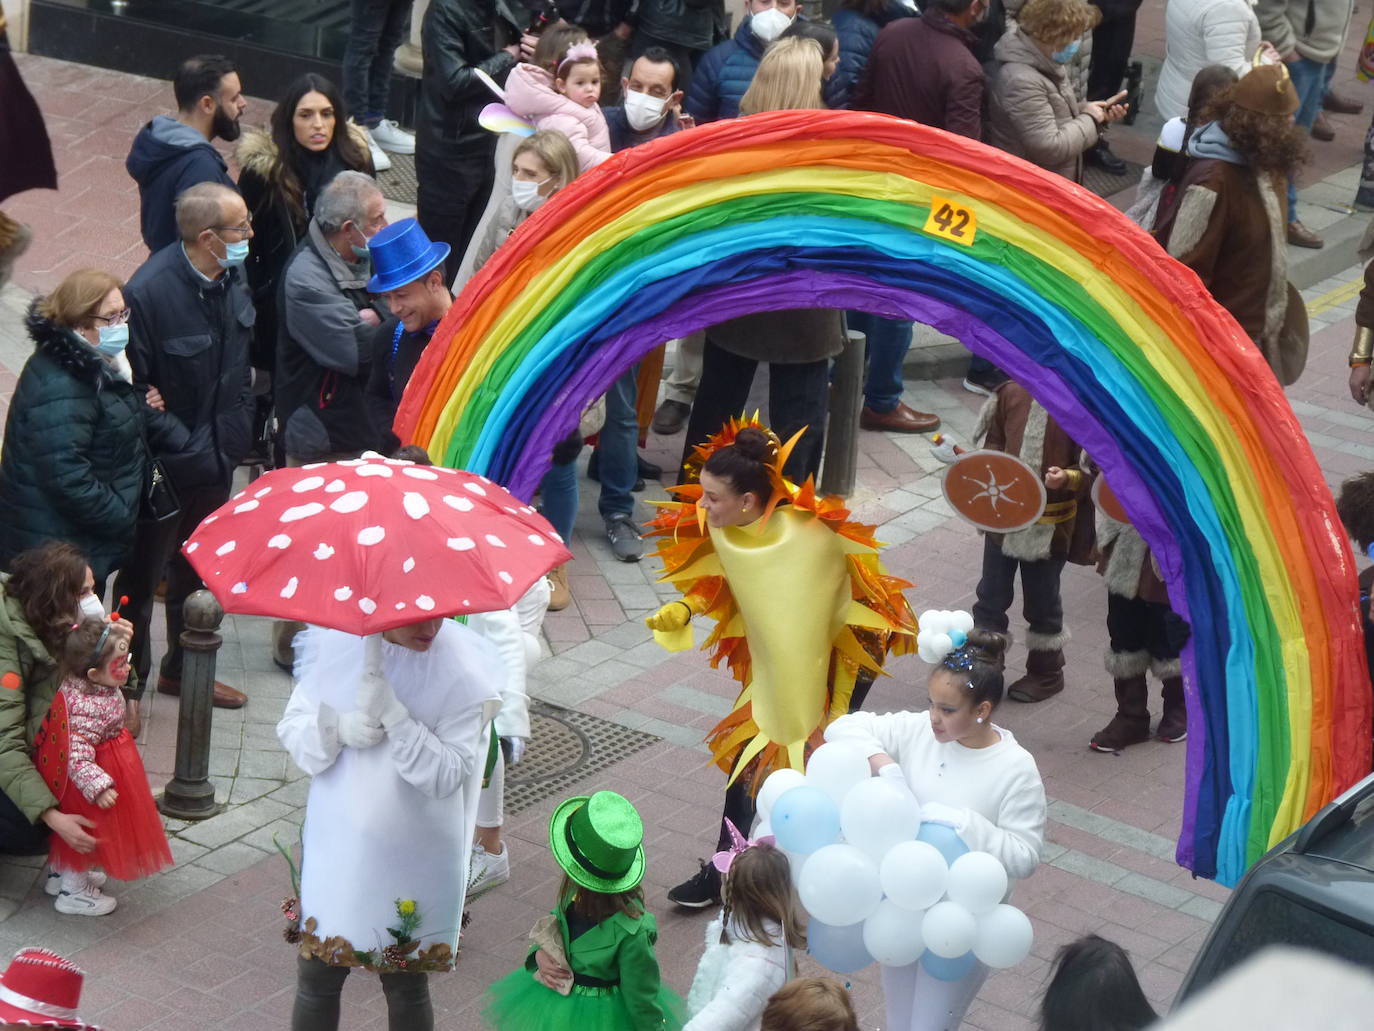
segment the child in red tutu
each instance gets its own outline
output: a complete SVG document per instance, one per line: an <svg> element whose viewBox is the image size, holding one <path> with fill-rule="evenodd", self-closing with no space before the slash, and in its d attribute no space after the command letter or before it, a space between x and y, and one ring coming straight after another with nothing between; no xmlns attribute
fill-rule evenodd
<svg viewBox="0 0 1374 1031"><path fill-rule="evenodd" d="M117 900L101 891L107 873L124 882L146 877L173 863L166 837L135 742L124 725L125 704L121 689L129 677L129 641L125 635L111 632L112 623L90 617L71 629L62 651L64 679L46 723L46 733L38 749L39 765L58 799L60 812L88 816L94 823L95 850L80 854L54 835L48 862L60 876L60 889L54 904L57 912L98 917L114 910ZM65 768L48 769L64 756Z"/></svg>

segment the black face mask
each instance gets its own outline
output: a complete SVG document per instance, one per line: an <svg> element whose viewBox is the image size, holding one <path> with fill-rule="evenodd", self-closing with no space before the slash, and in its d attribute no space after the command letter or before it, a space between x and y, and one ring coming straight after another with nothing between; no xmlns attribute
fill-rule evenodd
<svg viewBox="0 0 1374 1031"><path fill-rule="evenodd" d="M212 138L217 137L230 143L240 136L241 130L239 120L235 118L231 118L221 105L216 110L212 124Z"/></svg>

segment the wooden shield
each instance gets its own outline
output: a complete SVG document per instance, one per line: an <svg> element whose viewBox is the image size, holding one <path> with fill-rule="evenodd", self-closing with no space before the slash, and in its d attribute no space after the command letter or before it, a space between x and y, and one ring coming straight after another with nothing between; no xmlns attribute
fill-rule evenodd
<svg viewBox="0 0 1374 1031"><path fill-rule="evenodd" d="M1046 502L1046 490L1038 474L1018 457L997 450L980 450L963 454L944 471L942 485L945 499L962 518L981 530L999 533L1015 532L1035 524L1043 514Z"/></svg>
<svg viewBox="0 0 1374 1031"><path fill-rule="evenodd" d="M1129 524L1130 520L1121 505L1119 500L1111 489L1104 476L1099 474L1095 481L1091 490L1091 498L1097 509L1116 521Z"/></svg>

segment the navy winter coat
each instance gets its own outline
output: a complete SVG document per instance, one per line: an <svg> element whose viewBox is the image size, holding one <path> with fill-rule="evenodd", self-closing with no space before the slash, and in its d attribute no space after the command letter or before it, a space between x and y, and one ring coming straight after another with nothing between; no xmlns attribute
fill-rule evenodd
<svg viewBox="0 0 1374 1031"><path fill-rule="evenodd" d="M36 349L24 365L10 403L0 464L0 563L5 567L17 553L53 540L70 542L84 552L98 581L119 566L133 538L147 462L143 423L145 407L141 394L89 345L38 314L36 301L30 307L25 323Z"/></svg>
<svg viewBox="0 0 1374 1031"><path fill-rule="evenodd" d="M694 71L689 93L684 102L684 108L699 124L739 116L739 103L751 83L764 49L764 44L752 31L750 17L746 17L733 38L716 45L701 60Z"/></svg>
<svg viewBox="0 0 1374 1031"><path fill-rule="evenodd" d="M852 93L867 63L872 47L881 28L890 22L909 17L919 17L919 13L897 0L892 0L876 18L872 18L853 8L845 7L838 9L830 19L840 45L840 62L833 78L838 81L837 90L842 101L838 106L849 107Z"/></svg>
<svg viewBox="0 0 1374 1031"><path fill-rule="evenodd" d="M141 234L151 253L179 239L175 221L175 198L186 189L201 182L215 182L236 189L234 181L229 177L225 159L198 131L167 116L159 115L145 125L136 136L126 162L126 170L139 186Z"/></svg>
<svg viewBox="0 0 1374 1031"><path fill-rule="evenodd" d="M156 386L165 400L166 414L190 437L181 448L155 447L154 453L162 459L176 488L228 487L233 469L251 448L252 391L249 358L255 314L241 268L227 271L213 284L206 282L190 264L179 242L157 251L137 270L124 291L132 312L129 354L136 383Z"/></svg>

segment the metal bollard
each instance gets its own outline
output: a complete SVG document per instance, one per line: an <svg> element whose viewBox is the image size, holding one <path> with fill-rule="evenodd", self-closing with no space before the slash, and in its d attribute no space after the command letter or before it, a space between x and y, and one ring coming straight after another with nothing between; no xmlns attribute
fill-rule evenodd
<svg viewBox="0 0 1374 1031"><path fill-rule="evenodd" d="M183 606L184 628L181 637L184 653L174 776L157 800L160 811L167 816L184 820L200 820L216 815L224 808L216 802L214 786L208 776L216 654L223 642L218 632L225 611L209 591L202 589L190 594Z"/></svg>
<svg viewBox="0 0 1374 1031"><path fill-rule="evenodd" d="M857 471L857 448L865 369L866 337L861 331L848 329L844 348L834 363L829 400L828 421L820 486L823 494L850 495L855 487Z"/></svg>

